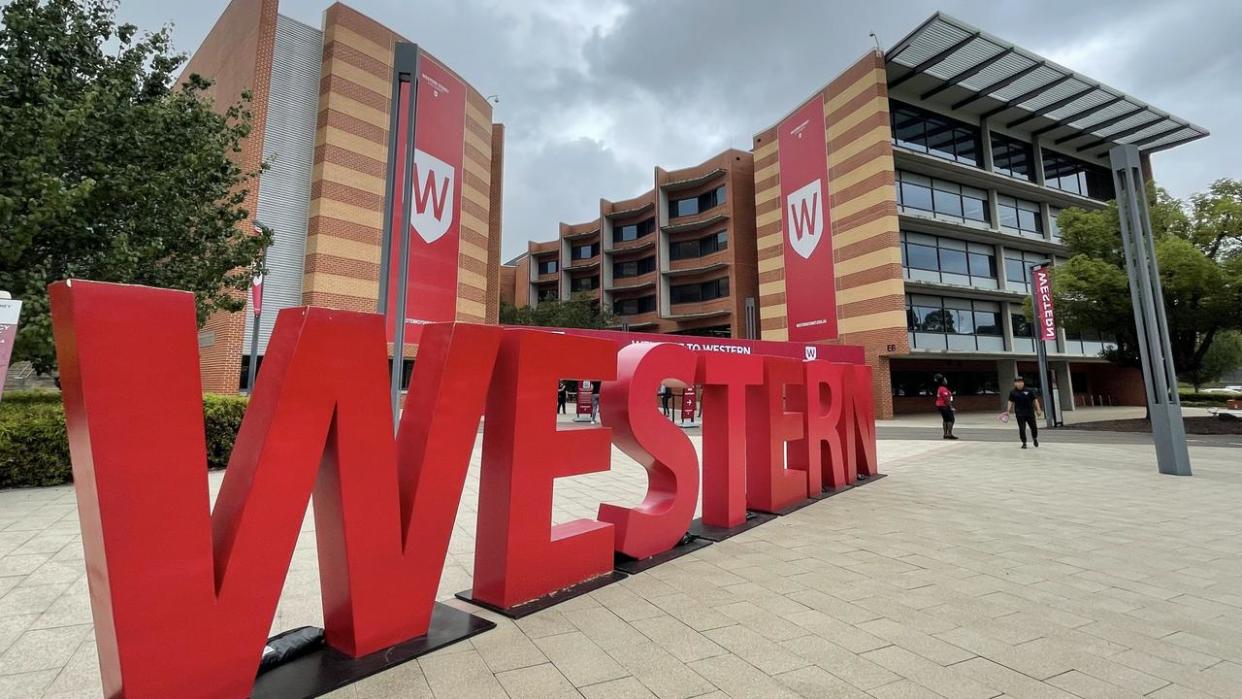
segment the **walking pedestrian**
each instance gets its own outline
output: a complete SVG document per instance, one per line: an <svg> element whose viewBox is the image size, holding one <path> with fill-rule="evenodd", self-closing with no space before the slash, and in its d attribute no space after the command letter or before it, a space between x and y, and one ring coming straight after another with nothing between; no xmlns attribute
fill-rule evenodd
<svg viewBox="0 0 1242 699"><path fill-rule="evenodd" d="M1043 412L1038 395L1034 390L1026 388L1024 378L1019 376L1014 379L1014 387L1009 396L1005 415L1013 414L1017 419L1022 450L1027 448L1027 427L1029 426L1034 446L1039 448L1038 433L1036 417L1043 417Z"/></svg>
<svg viewBox="0 0 1242 699"><path fill-rule="evenodd" d="M567 410L568 387L566 381L563 380L559 382L557 398L558 404L558 414L565 414Z"/></svg>
<svg viewBox="0 0 1242 699"><path fill-rule="evenodd" d="M600 389L602 382L597 380L597 381L592 382L591 394L592 414L592 424L598 423L600 404Z"/></svg>
<svg viewBox="0 0 1242 699"><path fill-rule="evenodd" d="M954 397L948 386L948 380L941 374L937 374L932 378L937 387L936 392L935 405L942 418L943 440L956 440L960 438L952 434L955 421L955 410L953 405Z"/></svg>
<svg viewBox="0 0 1242 699"><path fill-rule="evenodd" d="M663 412L666 417L671 419L672 415L672 410L671 406L672 394L671 390L667 385L661 384L659 391L660 398Z"/></svg>

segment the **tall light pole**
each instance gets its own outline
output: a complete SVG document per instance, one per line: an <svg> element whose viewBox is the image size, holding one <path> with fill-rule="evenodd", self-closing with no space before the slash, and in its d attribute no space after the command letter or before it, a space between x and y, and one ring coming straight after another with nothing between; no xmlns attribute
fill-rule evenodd
<svg viewBox="0 0 1242 699"><path fill-rule="evenodd" d="M1109 151L1139 349L1159 473L1172 475L1192 475L1169 334L1139 152L1135 145L1117 145Z"/></svg>
<svg viewBox="0 0 1242 699"><path fill-rule="evenodd" d="M260 269L252 278L251 292L252 322L251 344L248 363L247 386L248 395L253 396L257 373L259 333L262 310L264 274L262 270L265 265L266 250L260 261ZM255 234L261 234L266 227L258 221L254 219L253 224Z"/></svg>

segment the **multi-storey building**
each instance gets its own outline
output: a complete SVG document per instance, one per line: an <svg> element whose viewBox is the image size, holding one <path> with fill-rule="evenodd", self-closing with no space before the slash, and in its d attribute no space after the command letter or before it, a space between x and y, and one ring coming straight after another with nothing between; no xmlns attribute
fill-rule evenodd
<svg viewBox="0 0 1242 699"><path fill-rule="evenodd" d="M616 317L619 326L636 331L757 338L755 299L757 290L754 227L753 160L749 153L729 149L696 166L670 172L656 167L653 188L640 196L622 201L600 200L599 218L579 224L560 224L559 237L549 242L529 242L527 253L513 262L514 302L519 306L589 294Z"/></svg>
<svg viewBox="0 0 1242 699"><path fill-rule="evenodd" d="M279 13L277 0L232 0L185 69L212 79L215 102L221 109L235 102L246 89L252 93L253 129L239 157L243 167L253 170L263 161L270 165L250 188L244 205L255 219L274 231L275 240L268 252L259 345L261 356L280 308L313 305L370 312L376 311L394 44L404 40L394 31L338 2L325 9L320 28L309 26ZM460 193L456 318L463 321L496 322L498 306L502 125L492 123L491 103L463 79L466 85L463 166L458 178ZM199 337L205 390L236 393L247 359L253 315L248 311L211 317ZM410 344L405 355L412 358L418 348ZM441 62L424 52L424 60Z"/></svg>
<svg viewBox="0 0 1242 699"><path fill-rule="evenodd" d="M946 374L962 408L998 408L1015 373L1037 383L1033 334L1024 309L1032 264L1066 258L1056 220L1065 208L1098 209L1114 196L1107 151L1118 143L1138 146L1150 178L1149 154L1207 135L1205 130L1121 92L943 14L935 14L888 52L871 52L810 97L824 104L829 213L839 342L863 345L874 368L877 414L929 409L933 373ZM754 136L760 320L763 339L788 339L789 318L785 268L778 124ZM1095 333L1062 333L1049 345L1050 365L1062 408L1099 403L1142 404L1142 379L1137 370L1110 364L1102 355L1112 339Z"/></svg>

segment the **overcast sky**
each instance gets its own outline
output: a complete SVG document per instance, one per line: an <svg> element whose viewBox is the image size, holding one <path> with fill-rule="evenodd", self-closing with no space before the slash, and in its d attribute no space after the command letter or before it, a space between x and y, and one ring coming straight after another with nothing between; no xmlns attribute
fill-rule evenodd
<svg viewBox="0 0 1242 699"><path fill-rule="evenodd" d="M348 3L420 44L445 61L483 93L501 96L493 118L506 124L503 259L526 250L526 241L555 238L558 221L579 222L596 217L599 197L621 200L651 188L656 164L669 169L693 165L728 147L750 149L752 135L773 123L871 47L873 30L886 50L938 9L1208 129L1213 136L1154 156L1156 179L1180 198L1204 189L1216 178L1242 176L1242 89L1242 46L1235 34L1242 25L1242 2L1232 0L1186 3L1138 0L995 2L869 0L849 3L808 0L355 0ZM192 54L227 1L121 0L120 17L147 29L171 22L176 48ZM281 0L281 13L317 27L328 0Z"/></svg>

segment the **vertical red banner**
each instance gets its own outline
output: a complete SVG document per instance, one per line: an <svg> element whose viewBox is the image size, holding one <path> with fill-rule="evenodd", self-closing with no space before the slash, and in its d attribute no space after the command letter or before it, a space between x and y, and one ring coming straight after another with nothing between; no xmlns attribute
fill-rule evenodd
<svg viewBox="0 0 1242 699"><path fill-rule="evenodd" d="M418 343L422 325L432 322L453 321L456 317L461 201L464 176L465 85L447 70L424 53L420 57L415 130L415 146L412 183L404 182L405 140L398 137L396 179L393 190L397 215L393 230L404 236L409 250L408 287L405 319L407 343ZM394 238L389 259L393 280L389 287L387 329L390 342L394 337L400 246L399 239ZM399 99L398 134L405 134L409 127L406 117L410 95L407 83L402 85ZM412 196L409 224L400 221L406 196Z"/></svg>
<svg viewBox="0 0 1242 699"><path fill-rule="evenodd" d="M825 117L823 99L817 96L779 123L778 131L779 173L781 186L782 224L785 236L783 248L784 252L788 340L805 342L834 339L838 336L831 237Z"/></svg>
<svg viewBox="0 0 1242 699"><path fill-rule="evenodd" d="M579 416L591 417L593 415L592 400L592 395L594 387L594 383L590 381L579 381L576 400L576 415Z"/></svg>
<svg viewBox="0 0 1242 699"><path fill-rule="evenodd" d="M1056 340L1056 332L1050 274L1049 268L1045 265L1032 268L1032 296L1033 308L1038 327L1038 339L1045 340Z"/></svg>
<svg viewBox="0 0 1242 699"><path fill-rule="evenodd" d="M681 408L681 418L683 422L694 421L697 407L697 397L695 385L691 384L683 388Z"/></svg>

